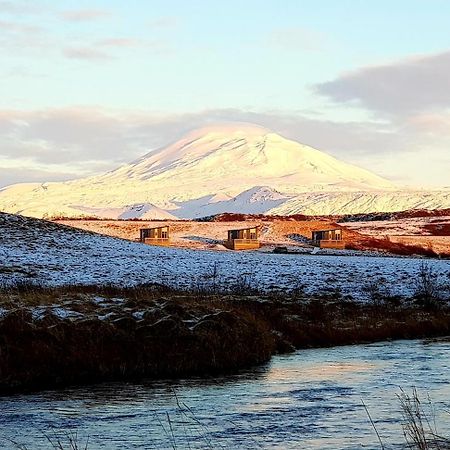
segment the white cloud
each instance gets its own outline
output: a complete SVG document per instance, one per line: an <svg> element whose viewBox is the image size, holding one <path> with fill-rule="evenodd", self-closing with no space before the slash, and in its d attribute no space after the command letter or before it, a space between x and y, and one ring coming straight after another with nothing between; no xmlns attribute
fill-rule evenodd
<svg viewBox="0 0 450 450"><path fill-rule="evenodd" d="M74 59L92 61L99 61L97 60L103 61L113 59L115 58L113 56L103 51L90 47L71 47L63 49L64 56L70 59Z"/></svg>
<svg viewBox="0 0 450 450"><path fill-rule="evenodd" d="M61 13L61 17L66 21L73 22L87 22L106 19L112 17L112 12L108 10L102 9L79 9L77 10L71 10L65 11Z"/></svg>
<svg viewBox="0 0 450 450"><path fill-rule="evenodd" d="M98 46L109 47L116 47L120 48L125 47L134 47L139 45L142 43L139 40L130 38L109 38L98 41L97 44Z"/></svg>

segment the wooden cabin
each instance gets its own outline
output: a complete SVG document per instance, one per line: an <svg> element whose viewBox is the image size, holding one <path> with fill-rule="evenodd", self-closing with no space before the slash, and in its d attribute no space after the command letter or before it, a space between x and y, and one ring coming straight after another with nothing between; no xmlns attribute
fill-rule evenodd
<svg viewBox="0 0 450 450"><path fill-rule="evenodd" d="M318 245L320 248L324 248L343 249L345 248L345 242L344 242L341 229L330 229L328 230L324 230L312 231L312 240L314 245Z"/></svg>
<svg viewBox="0 0 450 450"><path fill-rule="evenodd" d="M234 250L256 249L260 248L260 244L258 240L258 227L257 226L253 227L233 230L228 230L228 239L224 243L225 247Z"/></svg>
<svg viewBox="0 0 450 450"><path fill-rule="evenodd" d="M169 246L170 242L170 230L168 225L163 226L148 228L140 229L140 242L151 245Z"/></svg>

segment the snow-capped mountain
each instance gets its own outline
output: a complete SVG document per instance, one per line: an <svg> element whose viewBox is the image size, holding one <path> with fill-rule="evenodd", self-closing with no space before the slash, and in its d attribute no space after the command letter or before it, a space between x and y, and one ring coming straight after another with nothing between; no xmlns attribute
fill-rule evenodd
<svg viewBox="0 0 450 450"><path fill-rule="evenodd" d="M366 170L344 162L311 147L284 138L264 128L255 125L238 124L205 128L194 131L168 146L151 152L137 160L105 174L67 182L35 184L17 184L0 190L0 210L32 216L92 216L116 218L144 218L159 219L199 217L224 212L291 214L296 213L326 214L400 210L431 205L435 208L450 207L450 191L405 191L386 180Z"/></svg>

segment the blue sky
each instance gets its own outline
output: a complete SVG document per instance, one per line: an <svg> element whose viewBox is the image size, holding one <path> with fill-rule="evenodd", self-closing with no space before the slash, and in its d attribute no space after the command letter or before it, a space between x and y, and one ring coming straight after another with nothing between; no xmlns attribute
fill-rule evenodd
<svg viewBox="0 0 450 450"><path fill-rule="evenodd" d="M126 1L44 1L0 0L0 186L14 182L65 179L109 169L173 140L192 128L216 121L251 121L365 167L400 183L439 186L448 185L450 130L450 26L450 2L444 0L386 1L329 0L315 1Z"/></svg>

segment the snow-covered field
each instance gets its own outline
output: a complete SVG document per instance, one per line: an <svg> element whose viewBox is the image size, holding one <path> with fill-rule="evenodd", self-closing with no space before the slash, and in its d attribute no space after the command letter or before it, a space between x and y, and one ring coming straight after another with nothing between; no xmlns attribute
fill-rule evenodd
<svg viewBox="0 0 450 450"><path fill-rule="evenodd" d="M414 289L414 278L422 263L420 259L409 258L311 255L280 255L259 252L201 251L187 249L161 248L87 232L39 220L4 214L0 214L0 282L7 283L22 280L46 283L53 285L76 284L103 284L110 283L125 285L149 282L156 282L188 287L208 281L216 265L220 284L225 286L243 276L250 278L259 287L265 289L277 288L290 289L300 283L310 292L332 291L337 289L356 298L364 298L363 286L370 280L385 281L393 293L409 295ZM450 282L450 260L427 260L442 282Z"/></svg>

